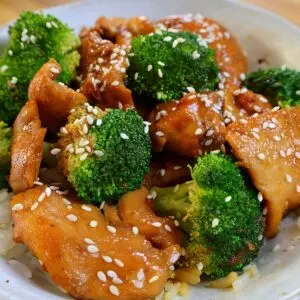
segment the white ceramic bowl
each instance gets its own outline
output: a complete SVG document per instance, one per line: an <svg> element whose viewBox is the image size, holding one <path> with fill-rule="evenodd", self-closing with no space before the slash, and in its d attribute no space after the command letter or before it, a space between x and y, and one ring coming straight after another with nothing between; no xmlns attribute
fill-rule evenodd
<svg viewBox="0 0 300 300"><path fill-rule="evenodd" d="M106 0L91 0L49 9L45 11L55 15L60 19L67 23L78 32L83 25L89 26L93 24L97 17L101 15L130 17L136 15L145 15L155 19L172 14L198 13L215 18L231 30L248 54L250 69L256 69L258 59L264 58L270 66L279 66L285 64L291 67L300 68L300 29L281 18L267 11L233 1L215 0ZM290 217L284 221L282 231L276 239L265 244L256 262L261 276L250 281L246 288L237 293L231 290L225 291L209 289L200 286L192 288L189 299L195 300L201 299L205 300L212 299L216 300L249 299L263 300L290 299L300 299L300 247L296 238L300 233L295 224L295 218ZM49 299L68 299L72 298L62 293L39 274L34 274L33 278L29 280L21 276L12 269L3 258L0 258L0 299L22 299L26 300ZM7 27L0 29L0 44L3 48L7 41ZM280 248L286 251L272 252L272 248L278 243L282 244ZM287 251L286 249L294 238L295 250Z"/></svg>

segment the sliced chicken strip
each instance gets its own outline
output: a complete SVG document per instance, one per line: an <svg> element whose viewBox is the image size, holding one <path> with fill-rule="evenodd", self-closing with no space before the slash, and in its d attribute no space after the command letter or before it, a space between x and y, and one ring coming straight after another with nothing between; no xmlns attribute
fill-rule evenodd
<svg viewBox="0 0 300 300"><path fill-rule="evenodd" d="M42 158L43 146L44 138L46 133L46 129L42 128L37 105L34 100L29 100L21 110L16 119L13 126L13 141L11 151L11 167L9 183L14 193L18 193L23 192L32 187L37 179Z"/></svg>

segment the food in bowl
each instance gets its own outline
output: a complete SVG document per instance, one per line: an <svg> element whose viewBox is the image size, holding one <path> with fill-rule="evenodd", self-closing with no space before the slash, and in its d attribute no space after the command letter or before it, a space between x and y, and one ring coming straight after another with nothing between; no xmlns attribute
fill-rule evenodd
<svg viewBox="0 0 300 300"><path fill-rule="evenodd" d="M92 28L83 28L79 38L65 25L52 16L25 11L10 29L9 44L0 59L2 89L0 93L1 139L1 188L11 189L14 194L10 202L12 214L14 240L27 246L56 285L77 299L150 299L159 296L170 282L198 284L202 281L210 287L229 288L235 285L241 272L256 274L254 262L262 245L264 236L271 238L277 234L280 222L286 212L297 207L300 199L300 98L299 73L295 70L276 68L247 73L247 60L242 49L231 33L216 21L199 15L170 16L158 21L150 21L144 17L126 19L100 17Z"/></svg>

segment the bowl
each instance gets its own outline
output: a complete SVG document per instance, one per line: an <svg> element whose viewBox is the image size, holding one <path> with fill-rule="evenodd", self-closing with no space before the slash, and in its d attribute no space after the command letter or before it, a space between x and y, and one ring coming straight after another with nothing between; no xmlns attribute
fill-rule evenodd
<svg viewBox="0 0 300 300"><path fill-rule="evenodd" d="M91 26L100 15L109 16L119 16L128 17L138 15L145 15L154 19L173 14L200 13L205 16L209 16L223 23L236 37L248 55L250 70L258 69L262 62L266 66L279 66L284 65L295 68L300 67L300 29L282 18L265 10L234 1L216 0L119 0L89 0L47 9L44 11L53 14L73 28L78 33L83 26ZM270 241L266 241L258 257L255 262L258 267L259 275L245 282L245 286L241 291L208 289L203 286L191 287L189 299L194 300L202 299L225 300L240 299L244 300L259 299L269 300L280 299L284 300L291 299L300 299L300 231L296 224L296 217L292 214L282 222L280 234L274 239ZM12 264L0 256L0 299L29 299L33 300L42 299L54 300L71 298L53 285L48 277L37 270L30 279L16 271ZM0 52L7 42L7 32L8 26L4 26L0 31ZM29 255L22 248L20 258L25 264L30 262L25 258ZM280 243L281 251L273 251L274 247ZM290 248L291 242L295 246Z"/></svg>

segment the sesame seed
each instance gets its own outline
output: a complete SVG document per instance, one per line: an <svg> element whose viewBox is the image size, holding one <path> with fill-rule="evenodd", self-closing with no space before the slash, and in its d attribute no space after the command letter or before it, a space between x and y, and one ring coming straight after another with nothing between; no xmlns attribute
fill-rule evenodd
<svg viewBox="0 0 300 300"><path fill-rule="evenodd" d="M113 261L111 257L107 256L102 256L102 258L105 262L110 263Z"/></svg>
<svg viewBox="0 0 300 300"><path fill-rule="evenodd" d="M297 93L295 94L300 96L300 90L298 90L294 93Z"/></svg>
<svg viewBox="0 0 300 300"><path fill-rule="evenodd" d="M40 202L42 202L45 198L46 197L46 193L44 192L38 197L37 201Z"/></svg>
<svg viewBox="0 0 300 300"><path fill-rule="evenodd" d="M232 196L228 196L225 198L225 202L228 202L232 200Z"/></svg>
<svg viewBox="0 0 300 300"><path fill-rule="evenodd" d="M106 225L107 230L112 233L114 233L112 234L116 233L116 228L114 226L108 225L107 227Z"/></svg>
<svg viewBox="0 0 300 300"><path fill-rule="evenodd" d="M8 50L8 53L11 57L13 55L13 51L12 50Z"/></svg>
<svg viewBox="0 0 300 300"><path fill-rule="evenodd" d="M161 176L165 176L166 170L164 169L160 169L160 174Z"/></svg>
<svg viewBox="0 0 300 300"><path fill-rule="evenodd" d="M257 156L260 160L264 160L265 158L265 154L261 153L260 152Z"/></svg>
<svg viewBox="0 0 300 300"><path fill-rule="evenodd" d="M286 180L288 183L292 183L293 179L291 175L287 174L285 176Z"/></svg>
<svg viewBox="0 0 300 300"><path fill-rule="evenodd" d="M89 245L91 245L95 244L94 241L88 238L84 238L84 242Z"/></svg>
<svg viewBox="0 0 300 300"><path fill-rule="evenodd" d="M105 273L101 271L98 271L97 274L98 279L103 282L106 282L107 280Z"/></svg>
<svg viewBox="0 0 300 300"><path fill-rule="evenodd" d="M86 146L85 149L88 153L92 153L90 152L92 151L90 146Z"/></svg>
<svg viewBox="0 0 300 300"><path fill-rule="evenodd" d="M18 81L17 77L14 76L11 78L11 82L12 84L16 84Z"/></svg>
<svg viewBox="0 0 300 300"><path fill-rule="evenodd" d="M212 228L214 228L218 226L220 221L218 218L214 218L216 219L213 219L212 224Z"/></svg>
<svg viewBox="0 0 300 300"><path fill-rule="evenodd" d="M110 285L109 287L109 291L112 292L110 293L116 296L120 296L118 295L120 294L118 288L114 285Z"/></svg>
<svg viewBox="0 0 300 300"><path fill-rule="evenodd" d="M267 215L268 211L268 208L266 207L264 208L262 213L264 214L262 215Z"/></svg>
<svg viewBox="0 0 300 300"><path fill-rule="evenodd" d="M114 81L110 84L113 86L118 86L119 85L119 81Z"/></svg>
<svg viewBox="0 0 300 300"><path fill-rule="evenodd" d="M284 150L280 150L279 153L281 157L286 157L285 151Z"/></svg>
<svg viewBox="0 0 300 300"><path fill-rule="evenodd" d="M197 267L199 271L202 271L204 267L203 263L201 262L197 264Z"/></svg>
<svg viewBox="0 0 300 300"><path fill-rule="evenodd" d="M87 121L89 125L92 125L94 121L93 116L92 118L89 114L87 117Z"/></svg>
<svg viewBox="0 0 300 300"><path fill-rule="evenodd" d="M70 205L71 203L68 199L64 198L62 199L63 201L66 205Z"/></svg>
<svg viewBox="0 0 300 300"><path fill-rule="evenodd" d="M171 36L167 36L162 40L168 42L172 40L172 37Z"/></svg>
<svg viewBox="0 0 300 300"><path fill-rule="evenodd" d="M179 228L180 224L178 220L174 220L174 224L177 228L178 226Z"/></svg>
<svg viewBox="0 0 300 300"><path fill-rule="evenodd" d="M241 94L244 94L249 90L245 87L243 87L240 91Z"/></svg>
<svg viewBox="0 0 300 300"><path fill-rule="evenodd" d="M104 152L100 150L95 150L94 153L96 156L100 157L104 155Z"/></svg>
<svg viewBox="0 0 300 300"><path fill-rule="evenodd" d="M134 79L137 80L139 75L137 72L134 74Z"/></svg>
<svg viewBox="0 0 300 300"><path fill-rule="evenodd" d="M120 133L120 137L125 140L128 140L129 138L129 136L128 135L124 133Z"/></svg>
<svg viewBox="0 0 300 300"><path fill-rule="evenodd" d="M173 41L172 46L174 49L178 44L178 40L177 39Z"/></svg>
<svg viewBox="0 0 300 300"><path fill-rule="evenodd" d="M52 24L50 22L46 22L46 26L48 29L52 28Z"/></svg>
<svg viewBox="0 0 300 300"><path fill-rule="evenodd" d="M98 223L97 221L93 220L89 223L89 225L90 227L95 228L97 227Z"/></svg>
<svg viewBox="0 0 300 300"><path fill-rule="evenodd" d="M50 152L52 155L56 155L60 153L61 151L61 149L57 148L52 149Z"/></svg>
<svg viewBox="0 0 300 300"><path fill-rule="evenodd" d="M59 74L60 72L57 68L53 67L51 69L50 67L50 72L54 74Z"/></svg>
<svg viewBox="0 0 300 300"><path fill-rule="evenodd" d="M166 64L160 61L158 61L158 65L162 66L166 66L164 65Z"/></svg>
<svg viewBox="0 0 300 300"><path fill-rule="evenodd" d="M171 227L167 224L165 225L164 226L165 230L169 232L173 232L172 231Z"/></svg>
<svg viewBox="0 0 300 300"><path fill-rule="evenodd" d="M260 241L263 240L263 235L261 233L258 237L259 242Z"/></svg>
<svg viewBox="0 0 300 300"><path fill-rule="evenodd" d="M274 109L273 107L271 111L274 112L280 110L280 107L279 106L275 106Z"/></svg>
<svg viewBox="0 0 300 300"><path fill-rule="evenodd" d="M31 207L31 211L32 211L36 210L39 204L38 202L34 202L32 206Z"/></svg>
<svg viewBox="0 0 300 300"><path fill-rule="evenodd" d="M178 183L174 188L174 193L175 193L179 190L180 186Z"/></svg>
<svg viewBox="0 0 300 300"><path fill-rule="evenodd" d="M207 131L206 136L209 137L213 135L214 133L214 131L215 130L211 129Z"/></svg>
<svg viewBox="0 0 300 300"><path fill-rule="evenodd" d="M17 204L15 204L12 208L13 211L20 211L24 209L24 208L23 204L19 203Z"/></svg>
<svg viewBox="0 0 300 300"><path fill-rule="evenodd" d="M295 155L297 159L300 159L300 152L295 152Z"/></svg>
<svg viewBox="0 0 300 300"><path fill-rule="evenodd" d="M263 201L263 196L261 192L259 192L257 196L258 201L261 202Z"/></svg>
<svg viewBox="0 0 300 300"><path fill-rule="evenodd" d="M200 58L200 53L199 55L198 51L194 51L192 54L192 58L195 60L199 58Z"/></svg>
<svg viewBox="0 0 300 300"><path fill-rule="evenodd" d="M278 136L274 136L273 139L276 141L280 141L282 139Z"/></svg>
<svg viewBox="0 0 300 300"><path fill-rule="evenodd" d="M152 283L158 280L159 278L160 277L156 275L152 277L151 277L148 282L151 283Z"/></svg>
<svg viewBox="0 0 300 300"><path fill-rule="evenodd" d="M88 245L87 250L89 253L95 253L99 252L99 249L94 245Z"/></svg>
<svg viewBox="0 0 300 300"><path fill-rule="evenodd" d="M149 73L153 68L153 66L152 65L148 65L147 70Z"/></svg>
<svg viewBox="0 0 300 300"><path fill-rule="evenodd" d="M67 131L66 127L61 127L60 129L60 133L64 134L68 134L68 129Z"/></svg>
<svg viewBox="0 0 300 300"><path fill-rule="evenodd" d="M299 183L296 187L297 194L298 193L300 193L300 185Z"/></svg>
<svg viewBox="0 0 300 300"><path fill-rule="evenodd" d="M163 225L159 222L155 222L151 224L153 227L157 227L158 228L162 226Z"/></svg>
<svg viewBox="0 0 300 300"><path fill-rule="evenodd" d="M160 131L156 131L155 134L160 137L164 136L164 133Z"/></svg>
<svg viewBox="0 0 300 300"><path fill-rule="evenodd" d="M202 128L201 129L200 127L195 130L195 135L201 135L203 131Z"/></svg>
<svg viewBox="0 0 300 300"><path fill-rule="evenodd" d="M88 128L86 124L84 124L83 127L83 131L86 135L88 132Z"/></svg>
<svg viewBox="0 0 300 300"><path fill-rule="evenodd" d="M105 205L105 201L103 201L100 206L101 207L99 207L101 211L103 209Z"/></svg>
<svg viewBox="0 0 300 300"><path fill-rule="evenodd" d="M172 254L169 262L172 264L174 264L180 257L180 253L176 252L173 252Z"/></svg>
<svg viewBox="0 0 300 300"><path fill-rule="evenodd" d="M114 259L115 264L120 267L123 268L124 267L124 263L119 259Z"/></svg>
<svg viewBox="0 0 300 300"><path fill-rule="evenodd" d="M141 289L143 286L143 282L138 280L132 280L132 282L136 288Z"/></svg>
<svg viewBox="0 0 300 300"><path fill-rule="evenodd" d="M49 197L50 196L52 191L51 190L48 186L45 190L46 196Z"/></svg>
<svg viewBox="0 0 300 300"><path fill-rule="evenodd" d="M72 222L76 222L78 220L77 216L74 215L74 214L70 214L66 216L68 220L70 220Z"/></svg>
<svg viewBox="0 0 300 300"><path fill-rule="evenodd" d="M211 139L207 140L204 144L206 146L210 146L212 144L213 140Z"/></svg>
<svg viewBox="0 0 300 300"><path fill-rule="evenodd" d="M108 270L107 272L107 276L111 278L117 278L118 276L116 272L112 270Z"/></svg>
<svg viewBox="0 0 300 300"><path fill-rule="evenodd" d="M241 73L240 76L240 80L244 81L246 78L246 77L245 73Z"/></svg>
<svg viewBox="0 0 300 300"><path fill-rule="evenodd" d="M75 152L75 154L81 154L85 152L85 149L83 148L77 148Z"/></svg>
<svg viewBox="0 0 300 300"><path fill-rule="evenodd" d="M83 161L88 157L88 153L85 153L80 156L80 161Z"/></svg>
<svg viewBox="0 0 300 300"><path fill-rule="evenodd" d="M175 269L175 268L172 264L169 268L169 270L174 271Z"/></svg>
<svg viewBox="0 0 300 300"><path fill-rule="evenodd" d="M7 65L3 65L2 67L1 65L0 71L3 73L7 71L8 70L8 66Z"/></svg>
<svg viewBox="0 0 300 300"><path fill-rule="evenodd" d="M87 212L91 212L92 210L92 208L84 204L80 207L85 211Z"/></svg>
<svg viewBox="0 0 300 300"><path fill-rule="evenodd" d="M161 69L159 67L158 71L158 75L161 79L163 77L163 73Z"/></svg>
<svg viewBox="0 0 300 300"><path fill-rule="evenodd" d="M190 93L196 92L194 91L196 90L192 87L187 87L187 91Z"/></svg>
<svg viewBox="0 0 300 300"><path fill-rule="evenodd" d="M138 235L139 231L138 227L134 226L133 228L132 226L132 231L134 235Z"/></svg>

